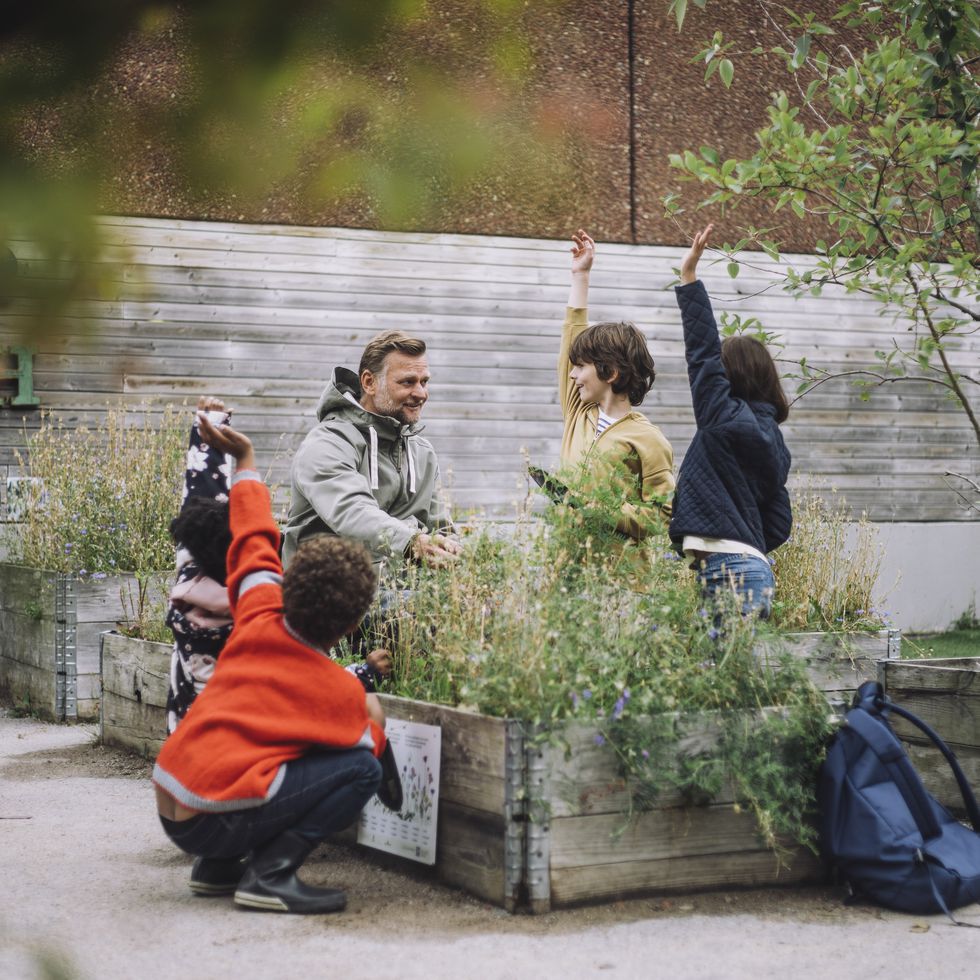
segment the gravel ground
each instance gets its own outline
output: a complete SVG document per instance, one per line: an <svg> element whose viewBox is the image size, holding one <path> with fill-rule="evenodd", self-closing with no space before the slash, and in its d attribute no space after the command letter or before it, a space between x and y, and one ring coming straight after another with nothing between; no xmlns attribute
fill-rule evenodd
<svg viewBox="0 0 980 980"><path fill-rule="evenodd" d="M190 861L167 842L156 821L146 762L98 746L90 726L58 726L0 714L0 870L4 886L0 910L0 976L7 980L34 978L223 978L344 976L345 980L469 977L573 980L578 977L775 978L971 978L978 976L980 930L953 928L942 916L916 918L865 907L844 907L839 892L823 888L729 892L620 902L533 917L509 915L435 882L422 870L334 845L320 848L305 870L308 881L347 888L350 906L344 914L322 917L293 917L245 912L224 899L194 898L185 885ZM980 926L980 907L972 906L961 917Z"/></svg>

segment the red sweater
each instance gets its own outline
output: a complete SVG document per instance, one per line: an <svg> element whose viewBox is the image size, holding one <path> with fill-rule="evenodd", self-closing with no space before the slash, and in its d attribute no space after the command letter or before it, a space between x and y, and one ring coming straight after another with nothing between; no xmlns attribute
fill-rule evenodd
<svg viewBox="0 0 980 980"><path fill-rule="evenodd" d="M296 639L283 625L281 583L282 567L278 552L279 530L272 516L269 492L255 473L239 473L230 494L230 520L233 539L228 555L228 590L235 625L209 682L162 748L154 769L153 782L187 808L209 812L233 811L263 805L278 791L288 762L320 747L339 749L365 747L380 756L386 742L382 729L368 717L364 689L358 680L324 653Z"/></svg>

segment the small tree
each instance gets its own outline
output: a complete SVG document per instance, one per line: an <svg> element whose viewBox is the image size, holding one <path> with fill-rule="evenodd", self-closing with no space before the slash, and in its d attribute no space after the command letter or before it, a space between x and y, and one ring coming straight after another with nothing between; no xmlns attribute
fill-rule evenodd
<svg viewBox="0 0 980 980"><path fill-rule="evenodd" d="M950 353L980 329L980 199L978 193L980 90L980 8L974 0L890 0L841 2L827 25L811 11L799 13L759 0L760 11L779 41L765 49L783 58L787 86L773 95L766 124L757 132L758 149L747 159L724 159L710 146L670 156L672 165L712 189L701 204L735 208L741 201L760 198L826 224L827 238L818 242L816 263L804 270L788 268L782 284L793 296L816 295L829 283L874 297L885 314L910 323L909 340L875 352L875 362L855 371L833 372L800 360L800 395L831 379L850 375L867 389L910 379L941 386L965 414L980 446L980 428L975 401L980 378L959 367ZM738 51L719 32L697 57L706 64L705 81L716 75L726 87L732 85ZM745 228L743 239L730 247L729 274L739 274L735 252L753 246L778 259L780 246L765 229ZM837 26L854 31L868 43L859 53L838 42ZM680 28L688 5L685 0L670 3ZM778 25L773 9L789 18L785 29ZM680 209L675 196L665 201L668 211ZM975 491L980 489L972 479L962 477Z"/></svg>

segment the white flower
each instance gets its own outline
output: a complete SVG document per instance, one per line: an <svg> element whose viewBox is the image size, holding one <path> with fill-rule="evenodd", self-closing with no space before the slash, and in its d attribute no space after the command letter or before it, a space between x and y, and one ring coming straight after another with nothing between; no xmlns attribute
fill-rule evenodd
<svg viewBox="0 0 980 980"><path fill-rule="evenodd" d="M191 446L188 451L186 468L192 471L199 472L205 470L207 465L207 453L202 449L196 446Z"/></svg>

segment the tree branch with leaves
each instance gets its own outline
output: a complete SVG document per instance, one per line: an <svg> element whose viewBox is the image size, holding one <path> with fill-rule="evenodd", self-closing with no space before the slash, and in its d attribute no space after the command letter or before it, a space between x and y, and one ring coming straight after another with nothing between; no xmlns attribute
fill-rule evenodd
<svg viewBox="0 0 980 980"><path fill-rule="evenodd" d="M780 285L793 296L817 295L830 284L875 298L883 315L908 323L912 342L874 353L877 364L866 371L827 372L801 360L798 378L802 395L832 378L850 376L869 388L906 380L925 381L942 387L961 409L980 447L980 422L971 390L980 380L953 356L980 324L980 74L980 7L972 0L880 0L843 0L826 24L811 10L796 11L759 0L760 14L773 32L770 46L742 52L719 31L698 54L708 83L716 77L728 88L734 83L738 55L768 53L783 59L786 85L773 95L754 155L741 159L724 159L710 146L671 155L671 165L708 189L700 204L731 211L750 199L771 201L774 213L786 209L800 219L822 223L827 235L817 242L815 261L804 268L786 267ZM780 244L769 231L747 228L742 241L726 249L729 275L738 276L741 248L754 247L779 260ZM844 29L867 39L861 52L839 42ZM681 29L689 5L675 0L669 6ZM664 200L669 213L681 209L677 196ZM708 0L693 0L704 9Z"/></svg>

